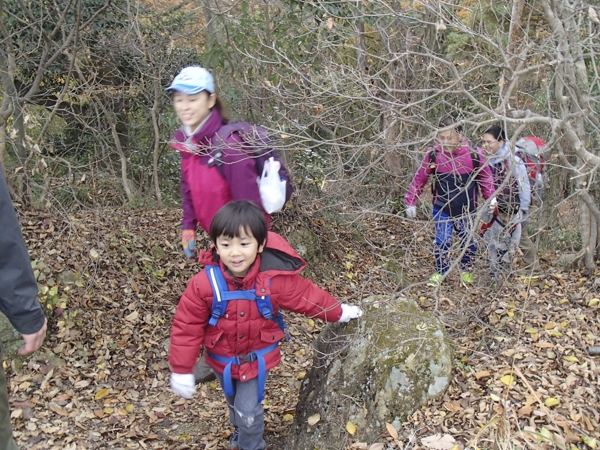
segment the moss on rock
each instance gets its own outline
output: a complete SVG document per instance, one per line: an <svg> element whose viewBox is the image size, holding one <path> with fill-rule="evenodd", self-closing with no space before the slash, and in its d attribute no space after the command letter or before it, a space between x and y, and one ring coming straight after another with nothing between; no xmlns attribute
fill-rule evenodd
<svg viewBox="0 0 600 450"><path fill-rule="evenodd" d="M385 433L385 422L392 423L398 430L407 416L427 403L429 399L439 397L447 388L451 379L453 352L452 344L445 330L432 314L421 310L415 301L405 298L391 299L379 296L365 299L361 304L366 313L360 320L345 324L330 324L325 328L316 344L314 367L303 383L294 424L288 436L285 448L290 448L311 450L317 448L321 450L343 448L349 437L345 430L346 421L352 421L357 427L357 432L353 439L376 443L381 433ZM317 413L321 414L321 420L312 427L307 425L308 418Z"/></svg>

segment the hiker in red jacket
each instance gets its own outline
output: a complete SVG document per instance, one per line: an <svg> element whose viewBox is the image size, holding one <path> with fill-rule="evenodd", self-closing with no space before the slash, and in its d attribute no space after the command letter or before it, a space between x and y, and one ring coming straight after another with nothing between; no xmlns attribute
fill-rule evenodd
<svg viewBox="0 0 600 450"><path fill-rule="evenodd" d="M453 231L457 232L461 245L465 250L460 262L462 283L472 283L474 260L476 245L472 235L472 217L478 205L479 189L486 200L494 195L493 175L480 148L472 148L464 136L462 127L451 117L446 117L440 121L436 145L428 150L405 195L406 215L413 220L416 216L416 205L430 177L433 177L433 206L432 210L435 227L434 251L435 255L435 272L428 280L428 286L436 287L450 268L449 251L452 244Z"/></svg>
<svg viewBox="0 0 600 450"><path fill-rule="evenodd" d="M346 322L363 314L359 307L341 303L331 295L300 275L305 263L281 236L268 231L264 216L257 206L246 200L228 203L215 216L210 227L210 236L215 245L207 252L202 252L200 261L208 267L192 278L177 307L171 332L169 361L172 369L171 387L174 392L186 398L192 398L195 391L193 368L201 346L205 346L207 363L215 370L224 390L230 413L230 420L234 428L229 447L247 450L263 450L267 446L263 439L264 415L261 403L268 371L280 363L281 357L278 341L286 335L277 319L280 308L331 322ZM265 316L258 304L265 296L270 296L271 315ZM226 290L215 292L215 278L222 275ZM215 313L216 306L222 306L220 302L226 302L220 315ZM226 301L226 294L231 294L232 299Z"/></svg>

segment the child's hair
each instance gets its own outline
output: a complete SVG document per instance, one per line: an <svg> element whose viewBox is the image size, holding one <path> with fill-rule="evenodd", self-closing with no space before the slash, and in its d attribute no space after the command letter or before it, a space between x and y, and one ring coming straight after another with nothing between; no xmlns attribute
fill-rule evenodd
<svg viewBox="0 0 600 450"><path fill-rule="evenodd" d="M250 201L244 200L242 201L233 201L220 208L212 220L209 234L212 241L216 243L217 238L221 236L232 237L239 237L241 228L247 232L250 231L260 244L266 243L268 231L266 220L264 214L259 207Z"/></svg>
<svg viewBox="0 0 600 450"><path fill-rule="evenodd" d="M440 120L440 121L438 125L438 128L446 128L456 124L457 122L455 118L451 116L447 116ZM455 127L456 131L460 133L463 132L463 128L460 124Z"/></svg>
<svg viewBox="0 0 600 450"><path fill-rule="evenodd" d="M497 141L506 141L506 136L505 132L500 125L494 125L490 127L482 134L489 134L494 137Z"/></svg>

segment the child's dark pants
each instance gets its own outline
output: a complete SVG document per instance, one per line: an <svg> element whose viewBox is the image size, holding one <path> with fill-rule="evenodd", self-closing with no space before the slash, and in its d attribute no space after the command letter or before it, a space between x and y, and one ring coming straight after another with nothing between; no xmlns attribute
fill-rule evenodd
<svg viewBox="0 0 600 450"><path fill-rule="evenodd" d="M238 428L239 433L238 442L238 450L264 450L267 446L263 438L264 428L264 413L262 404L258 402L258 379L256 378L243 382L239 380L232 380L234 388L234 394L230 396L225 395L230 414L230 421L234 427ZM223 378L222 374L217 373L216 376L224 390Z"/></svg>

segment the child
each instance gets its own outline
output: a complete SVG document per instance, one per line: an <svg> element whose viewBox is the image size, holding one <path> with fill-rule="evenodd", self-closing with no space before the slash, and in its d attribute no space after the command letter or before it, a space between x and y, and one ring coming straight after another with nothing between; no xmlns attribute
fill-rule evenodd
<svg viewBox="0 0 600 450"><path fill-rule="evenodd" d="M277 342L285 336L277 321L263 317L254 298L254 292L270 297L274 317L281 308L332 322L346 322L363 314L359 307L341 303L325 291L298 274L306 264L281 236L268 231L264 215L256 205L247 201L234 201L221 208L212 221L209 234L214 244L210 251L202 253L200 262L208 267L192 278L179 303L172 325L169 360L172 368L171 387L175 393L186 398L192 398L195 388L193 369L200 347L204 344L207 363L214 369L224 390L234 431L230 441L230 449L261 450L267 447L263 439L264 417L261 401L267 373L280 362L281 355ZM224 275L228 289L234 298L227 303L221 318L215 319L213 301L225 301L222 290L218 296L212 288L217 267ZM244 297L248 290L252 291L252 298Z"/></svg>
<svg viewBox="0 0 600 450"><path fill-rule="evenodd" d="M498 202L497 208L490 218L483 218L490 221L483 228L483 238L487 245L489 263L492 277L496 280L501 275L507 275L510 271L512 262L518 248L521 237L522 227L521 222L516 221L517 215L512 212L512 208L507 204L503 202Z"/></svg>

